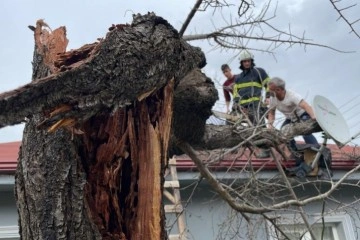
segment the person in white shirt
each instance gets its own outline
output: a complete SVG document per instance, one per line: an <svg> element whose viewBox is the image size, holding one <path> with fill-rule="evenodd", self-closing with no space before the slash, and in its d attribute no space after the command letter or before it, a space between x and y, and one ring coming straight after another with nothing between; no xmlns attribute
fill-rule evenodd
<svg viewBox="0 0 360 240"><path fill-rule="evenodd" d="M284 114L286 118L281 127L281 128L288 124L302 121L310 119L310 118L315 120L315 115L313 110L311 106L297 93L292 91L285 88L285 81L278 77L273 77L268 84L270 93L271 94L269 107L268 122L269 127L272 128L275 117L275 111L278 110ZM319 145L315 137L311 134L309 135L303 135L303 138L306 144ZM291 139L289 143L289 147L293 150L297 150L295 139Z"/></svg>

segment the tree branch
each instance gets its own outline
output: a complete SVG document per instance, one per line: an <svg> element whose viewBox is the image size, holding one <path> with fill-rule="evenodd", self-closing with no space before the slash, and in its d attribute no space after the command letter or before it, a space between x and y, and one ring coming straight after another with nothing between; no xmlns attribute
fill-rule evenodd
<svg viewBox="0 0 360 240"><path fill-rule="evenodd" d="M194 162L198 169L202 177L204 177L209 183L213 190L217 192L221 197L225 201L229 204L230 207L237 211L258 214L269 212L279 209L284 209L290 206L298 206L296 207L304 206L310 203L328 198L331 194L339 188L350 175L354 173L360 169L360 165L356 166L356 167L345 174L339 181L334 184L330 182L331 186L329 190L324 193L311 197L306 198L302 200L296 199L287 200L272 204L268 205L256 206L251 205L244 199L236 199L231 196L228 190L225 189L222 185L203 163L201 159L197 155L194 149L187 143L179 140L175 142ZM282 167L278 165L278 168L281 172ZM286 189L293 188L290 184Z"/></svg>
<svg viewBox="0 0 360 240"><path fill-rule="evenodd" d="M236 50L245 48L265 52L272 53L279 47L284 45L291 47L294 45L319 47L329 49L333 51L344 53L351 53L355 51L346 51L323 44L313 42L304 36L298 36L293 33L290 28L286 31L279 29L271 24L270 21L276 17L276 8L272 16L267 17L267 14L270 8L270 1L262 7L262 9L258 12L254 11L255 4L246 1L242 1L238 4L237 12L238 18L230 18L229 22L225 20L226 26L217 28L215 25L214 30L206 33L187 35L182 37L187 41L204 40L211 40L215 42L218 47L229 49L236 49ZM251 46L251 42L257 42L262 41L268 43L268 48L257 48L258 45ZM352 26L359 20L349 23L353 31L357 34ZM338 10L339 14L343 16L341 12L346 9ZM215 5L214 9L218 8L217 0ZM203 1L204 5L207 1Z"/></svg>
<svg viewBox="0 0 360 240"><path fill-rule="evenodd" d="M59 66L59 72L48 77L36 80L24 86L12 91L0 94L0 126L16 124L36 113L43 113L47 122L44 126L52 125L64 118L70 118L74 121L81 121L101 112L112 112L119 108L132 104L135 100L139 100L163 87L170 80L175 77L176 85L190 71L205 62L205 57L199 48L192 47L180 38L173 27L165 20L152 13L144 16L135 15L132 25L122 25L114 27L107 35L105 39L91 48L82 60L65 67ZM58 62L66 63L66 59L58 59ZM60 58L65 56L60 54Z"/></svg>
<svg viewBox="0 0 360 240"><path fill-rule="evenodd" d="M203 1L204 0L197 0L197 1L192 9L188 15L186 19L179 32L179 36L182 37L184 33L191 21L195 14L198 10L200 6Z"/></svg>
<svg viewBox="0 0 360 240"><path fill-rule="evenodd" d="M296 37L296 38L301 40L293 40L292 38L286 39L280 39L281 35L273 36L265 37L267 36L250 36L245 34L235 33L230 33L218 31L214 31L214 32L202 34L195 34L182 37L184 40L189 41L212 39L216 42L222 47L229 49L240 49L246 47L238 43L246 39L251 40L262 41L272 43L287 44L290 46L295 44L299 45L320 47L329 49L337 52L344 53L352 53L355 51L346 51L338 49L328 46L324 44L314 43L306 40L302 38ZM263 51L271 53L276 47L272 50L254 49L253 50ZM236 39L238 41L234 43L225 40L228 39L232 40ZM295 37L294 35L290 37Z"/></svg>
<svg viewBox="0 0 360 240"><path fill-rule="evenodd" d="M275 129L271 129L255 127L238 126L237 128L232 125L206 125L203 137L192 145L197 149L209 149L207 150L226 148L239 147L238 143L244 144L247 146L256 145L260 146L261 145L275 146L284 143L297 136L310 134L316 132L322 131L316 120L310 120L298 123L290 124L281 131ZM251 141L245 140L251 137Z"/></svg>
<svg viewBox="0 0 360 240"><path fill-rule="evenodd" d="M351 23L350 22L342 13L343 11L356 6L358 4L354 4L352 5L341 9L337 7L336 3L340 1L336 0L330 0L331 3L340 16L338 17L342 19L343 19L350 28L352 33L353 33L359 38L360 38L360 34L355 30L353 26L356 22L360 21L360 19L358 19L354 21Z"/></svg>

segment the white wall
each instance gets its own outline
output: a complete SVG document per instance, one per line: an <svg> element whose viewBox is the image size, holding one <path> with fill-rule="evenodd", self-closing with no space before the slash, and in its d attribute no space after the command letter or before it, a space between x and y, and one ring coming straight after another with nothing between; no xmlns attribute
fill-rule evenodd
<svg viewBox="0 0 360 240"><path fill-rule="evenodd" d="M187 205L183 205L185 209L187 233L188 239L192 240L239 239L238 237L233 237L239 233L245 238L242 239L248 239L248 232L251 232L253 239L259 239L266 240L267 236L265 222L255 219L252 226L248 224L244 220L232 211L225 202L216 195L209 187L206 183L201 183L194 191L194 186L189 182L182 181L180 184L182 189L181 192L181 200L185 202L190 198L191 198ZM174 214L167 214L167 224L173 223L174 219L175 219ZM175 225L174 229L176 234L177 229Z"/></svg>
<svg viewBox="0 0 360 240"><path fill-rule="evenodd" d="M267 227L264 221L256 219L252 221L253 225L247 224L238 214L236 217L226 204L209 187L204 179L201 184L194 190L193 181L181 181L181 198L184 202L189 199L185 212L186 218L186 226L188 230L187 234L189 239L200 240L230 239L234 233L240 233L244 239L248 239L248 232L252 233L254 239L268 239ZM356 199L360 199L360 192L357 187L353 187L349 185L334 193L333 198L341 201L333 201L329 199L325 202L328 208L340 207L339 210L350 216L354 233L356 239L360 238L360 233L357 232L360 226L360 221L358 217L360 206L359 202L346 208L340 208L346 204L352 202ZM17 226L17 214L13 186L6 186L2 185L0 188L0 227L7 226ZM318 184L317 188L301 188L297 189L297 193L302 197L313 194L319 190L324 191L329 187L325 185L319 186ZM322 207L322 202L316 202L304 208L307 213L321 213ZM174 214L167 214L167 222L170 223L174 221ZM177 231L175 225L174 231Z"/></svg>
<svg viewBox="0 0 360 240"><path fill-rule="evenodd" d="M190 239L197 240L208 239L206 240L245 239L259 239L263 240L270 239L267 225L263 219L253 215L249 215L252 219L250 226L239 214L234 214L234 211L231 211L225 202L218 197L209 187L204 180L194 191L194 186L188 181L181 181L181 198L184 203L192 196L191 200L189 201L185 211L186 217L186 226L188 230L187 234ZM347 204L353 202L357 199L360 199L360 192L357 187L345 186L340 191L336 191L330 198L326 200L325 209L338 209L332 216L346 216L350 221L350 229L355 237L354 239L360 238L360 234L357 230L360 226L360 222L358 216L360 212L360 204L358 203L344 208ZM319 191L326 191L330 185L320 185L315 187L301 188L295 189L299 197L303 197L315 194ZM319 201L303 207L310 219L315 219L316 214L321 214L323 203ZM174 214L167 214L167 223L174 222Z"/></svg>

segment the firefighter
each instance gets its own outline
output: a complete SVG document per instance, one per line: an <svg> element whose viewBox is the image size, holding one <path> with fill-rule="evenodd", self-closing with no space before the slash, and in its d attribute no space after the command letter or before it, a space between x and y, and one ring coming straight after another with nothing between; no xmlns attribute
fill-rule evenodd
<svg viewBox="0 0 360 240"><path fill-rule="evenodd" d="M262 100L263 92L264 88L266 93L266 98L270 97L268 90L267 84L270 80L269 76L263 68L255 67L254 58L253 54L249 50L244 50L240 52L239 60L240 64L241 74L237 75L236 74L233 92L234 103L233 104L233 108L237 108L247 115L249 119L254 126L259 124L265 126L265 119L263 116L267 108L263 106ZM258 158L265 158L270 156L270 149L262 149L257 155Z"/></svg>

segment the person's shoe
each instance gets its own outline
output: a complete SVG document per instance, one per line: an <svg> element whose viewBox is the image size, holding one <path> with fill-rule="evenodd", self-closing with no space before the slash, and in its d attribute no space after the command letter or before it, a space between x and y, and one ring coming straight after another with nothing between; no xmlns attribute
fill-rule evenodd
<svg viewBox="0 0 360 240"><path fill-rule="evenodd" d="M270 156L270 149L260 149L260 152L254 155L258 158L269 158Z"/></svg>

